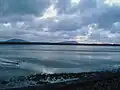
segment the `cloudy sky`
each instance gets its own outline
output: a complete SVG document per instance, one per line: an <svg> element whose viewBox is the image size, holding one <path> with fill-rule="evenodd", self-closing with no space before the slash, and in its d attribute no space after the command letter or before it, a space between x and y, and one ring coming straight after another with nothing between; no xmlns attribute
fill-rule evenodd
<svg viewBox="0 0 120 90"><path fill-rule="evenodd" d="M75 40L79 42L105 42L116 43L120 43L120 0L0 0L0 40L5 40L13 38L19 38L30 41L52 41L50 42L60 41Z"/></svg>

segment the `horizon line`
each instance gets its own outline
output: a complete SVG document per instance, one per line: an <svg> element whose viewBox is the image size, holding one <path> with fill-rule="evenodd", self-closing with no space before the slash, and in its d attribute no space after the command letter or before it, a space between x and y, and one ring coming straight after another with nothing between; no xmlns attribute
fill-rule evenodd
<svg viewBox="0 0 120 90"><path fill-rule="evenodd" d="M5 45L10 45L8 44L15 45L70 45L83 46L120 46L120 44L114 43L69 43L65 42L67 43L63 42L64 43L60 42L0 42L0 45L4 44Z"/></svg>

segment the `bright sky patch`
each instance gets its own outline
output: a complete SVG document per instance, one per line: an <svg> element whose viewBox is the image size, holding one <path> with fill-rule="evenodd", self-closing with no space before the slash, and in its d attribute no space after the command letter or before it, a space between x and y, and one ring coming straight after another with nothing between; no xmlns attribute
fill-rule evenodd
<svg viewBox="0 0 120 90"><path fill-rule="evenodd" d="M48 9L47 8L43 15L43 16L39 18L41 19L45 19L52 18L57 16L57 11L54 6L55 5L51 5Z"/></svg>
<svg viewBox="0 0 120 90"><path fill-rule="evenodd" d="M120 0L105 0L106 5L107 4L112 5L114 4L115 5L120 5Z"/></svg>
<svg viewBox="0 0 120 90"><path fill-rule="evenodd" d="M74 5L79 4L80 0L71 0L71 4Z"/></svg>
<svg viewBox="0 0 120 90"><path fill-rule="evenodd" d="M86 40L87 40L87 36L83 36L79 35L80 36L76 36L75 39L77 42L82 42Z"/></svg>

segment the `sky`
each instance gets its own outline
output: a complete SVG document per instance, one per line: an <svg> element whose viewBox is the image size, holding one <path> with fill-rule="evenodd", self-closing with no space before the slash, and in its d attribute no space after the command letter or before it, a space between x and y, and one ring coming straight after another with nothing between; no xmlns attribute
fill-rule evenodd
<svg viewBox="0 0 120 90"><path fill-rule="evenodd" d="M7 40L13 38L18 38L23 39L29 41L47 41L54 42L63 41L74 40L78 42L95 42L99 43L103 42L112 43L120 43L120 10L120 0L0 0L0 40Z"/></svg>

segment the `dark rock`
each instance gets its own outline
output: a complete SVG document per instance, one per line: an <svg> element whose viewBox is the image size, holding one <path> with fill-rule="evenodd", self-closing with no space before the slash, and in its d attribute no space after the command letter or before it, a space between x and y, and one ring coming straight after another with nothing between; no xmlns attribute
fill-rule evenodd
<svg viewBox="0 0 120 90"><path fill-rule="evenodd" d="M0 83L5 85L9 83L8 81L0 81L2 82Z"/></svg>
<svg viewBox="0 0 120 90"><path fill-rule="evenodd" d="M48 84L49 82L42 81L38 81L37 84Z"/></svg>
<svg viewBox="0 0 120 90"><path fill-rule="evenodd" d="M20 76L16 79L19 81L25 81L27 78L24 76Z"/></svg>

